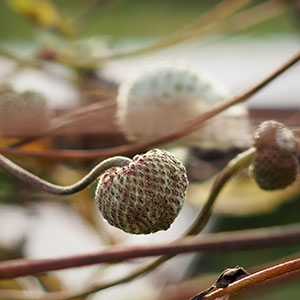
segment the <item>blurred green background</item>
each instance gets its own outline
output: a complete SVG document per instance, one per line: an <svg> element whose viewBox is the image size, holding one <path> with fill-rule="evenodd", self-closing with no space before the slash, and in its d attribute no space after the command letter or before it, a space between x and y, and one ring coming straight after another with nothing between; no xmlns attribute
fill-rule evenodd
<svg viewBox="0 0 300 300"><path fill-rule="evenodd" d="M194 0L165 0L161 1L157 0L152 1L146 0L107 0L99 7L88 13L89 21L79 36L86 37L98 35L108 37L113 39L126 38L136 38L155 37L165 35L174 32L195 19L202 13L221 1L211 0L200 1ZM15 14L7 7L8 0L0 0L0 36L1 40L6 40L15 41L33 39L35 27L26 20ZM282 15L246 30L242 34L249 34L253 35L271 33L287 33L296 32L297 28L294 11L290 10ZM79 20L88 7L98 1L66 0L58 0L53 2L55 2L60 11L64 13L68 16ZM251 5L256 5L265 1L256 1Z"/></svg>

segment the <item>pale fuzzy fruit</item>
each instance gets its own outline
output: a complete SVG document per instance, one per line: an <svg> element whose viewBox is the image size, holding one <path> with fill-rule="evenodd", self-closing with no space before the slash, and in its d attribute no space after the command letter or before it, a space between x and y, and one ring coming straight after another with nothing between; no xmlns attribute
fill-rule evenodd
<svg viewBox="0 0 300 300"><path fill-rule="evenodd" d="M33 92L25 92L18 94L6 85L0 91L0 135L10 137L27 137L40 135L47 130L49 123L49 112L45 98L40 94Z"/></svg>
<svg viewBox="0 0 300 300"><path fill-rule="evenodd" d="M120 86L118 97L118 108L117 117L119 126L129 140L137 141L154 139L175 131L200 114L217 103L229 96L229 92L225 88L208 77L206 74L195 71L190 67L184 64L168 64L164 63L147 69L126 81ZM180 140L179 143L186 145L195 145L204 148L218 148L225 149L233 147L246 147L250 145L251 139L247 110L240 104L229 109L208 121L197 131Z"/></svg>
<svg viewBox="0 0 300 300"><path fill-rule="evenodd" d="M176 157L164 150L155 149L141 155L136 155L128 166L115 168L111 169L102 175L99 181L96 189L95 198L99 208L103 216L111 225L119 228L126 232L136 234L147 234L156 232L160 230L167 230L176 218L182 208L185 199L188 182L185 168L182 163L175 158Z"/></svg>
<svg viewBox="0 0 300 300"><path fill-rule="evenodd" d="M265 121L256 129L253 141L253 145L256 149L256 152L251 164L251 172L258 185L263 189L270 190L282 189L292 184L296 180L299 171L298 150L298 144L292 131L283 124L276 121Z"/></svg>

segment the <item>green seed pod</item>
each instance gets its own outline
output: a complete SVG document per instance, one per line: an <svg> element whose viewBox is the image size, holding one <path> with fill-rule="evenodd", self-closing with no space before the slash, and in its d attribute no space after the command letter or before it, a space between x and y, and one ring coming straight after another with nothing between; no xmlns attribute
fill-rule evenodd
<svg viewBox="0 0 300 300"><path fill-rule="evenodd" d="M99 208L103 216L111 225L119 228L126 232L134 234L147 234L168 229L179 213L184 203L188 182L185 168L181 162L176 159L173 155L164 150L154 149L142 155L136 155L128 166L114 168L103 174L100 179L96 189L95 198Z"/></svg>
<svg viewBox="0 0 300 300"><path fill-rule="evenodd" d="M253 145L257 150L251 165L251 172L258 185L263 189L270 190L282 189L292 184L296 179L299 171L298 152L298 144L294 136L292 131L283 124L275 121L265 121L256 130L254 136Z"/></svg>

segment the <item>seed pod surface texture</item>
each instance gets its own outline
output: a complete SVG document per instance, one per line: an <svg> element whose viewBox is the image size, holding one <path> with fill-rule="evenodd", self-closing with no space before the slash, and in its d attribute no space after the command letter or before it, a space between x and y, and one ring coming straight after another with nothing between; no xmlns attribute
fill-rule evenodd
<svg viewBox="0 0 300 300"><path fill-rule="evenodd" d="M168 229L179 213L184 203L188 182L185 168L181 162L177 160L175 156L164 150L155 149L141 155L136 155L128 166L114 168L109 170L101 176L96 189L95 198L99 208L103 216L111 225L121 229L127 233L138 234L147 234Z"/></svg>
<svg viewBox="0 0 300 300"><path fill-rule="evenodd" d="M257 151L252 161L251 171L257 183L262 189L270 190L282 189L292 184L296 179L299 171L298 152L298 145L292 131L283 124L276 121L265 121L256 129L254 137L253 144Z"/></svg>

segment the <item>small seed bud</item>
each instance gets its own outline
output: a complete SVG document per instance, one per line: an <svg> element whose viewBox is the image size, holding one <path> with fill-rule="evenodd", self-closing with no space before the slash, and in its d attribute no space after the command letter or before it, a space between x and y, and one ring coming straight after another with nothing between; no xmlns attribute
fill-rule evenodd
<svg viewBox="0 0 300 300"><path fill-rule="evenodd" d="M136 155L128 166L113 168L101 176L96 189L95 198L99 208L104 217L111 225L119 228L126 232L134 234L147 234L156 232L160 230L167 230L173 222L179 213L184 203L188 182L185 168L181 162L176 159L173 155L163 150L155 149L141 155Z"/></svg>
<svg viewBox="0 0 300 300"><path fill-rule="evenodd" d="M262 189L271 190L282 189L292 184L296 179L299 171L298 152L298 145L292 131L283 124L275 121L264 121L256 130L254 136L253 145L257 150L251 165L251 171L257 183Z"/></svg>

